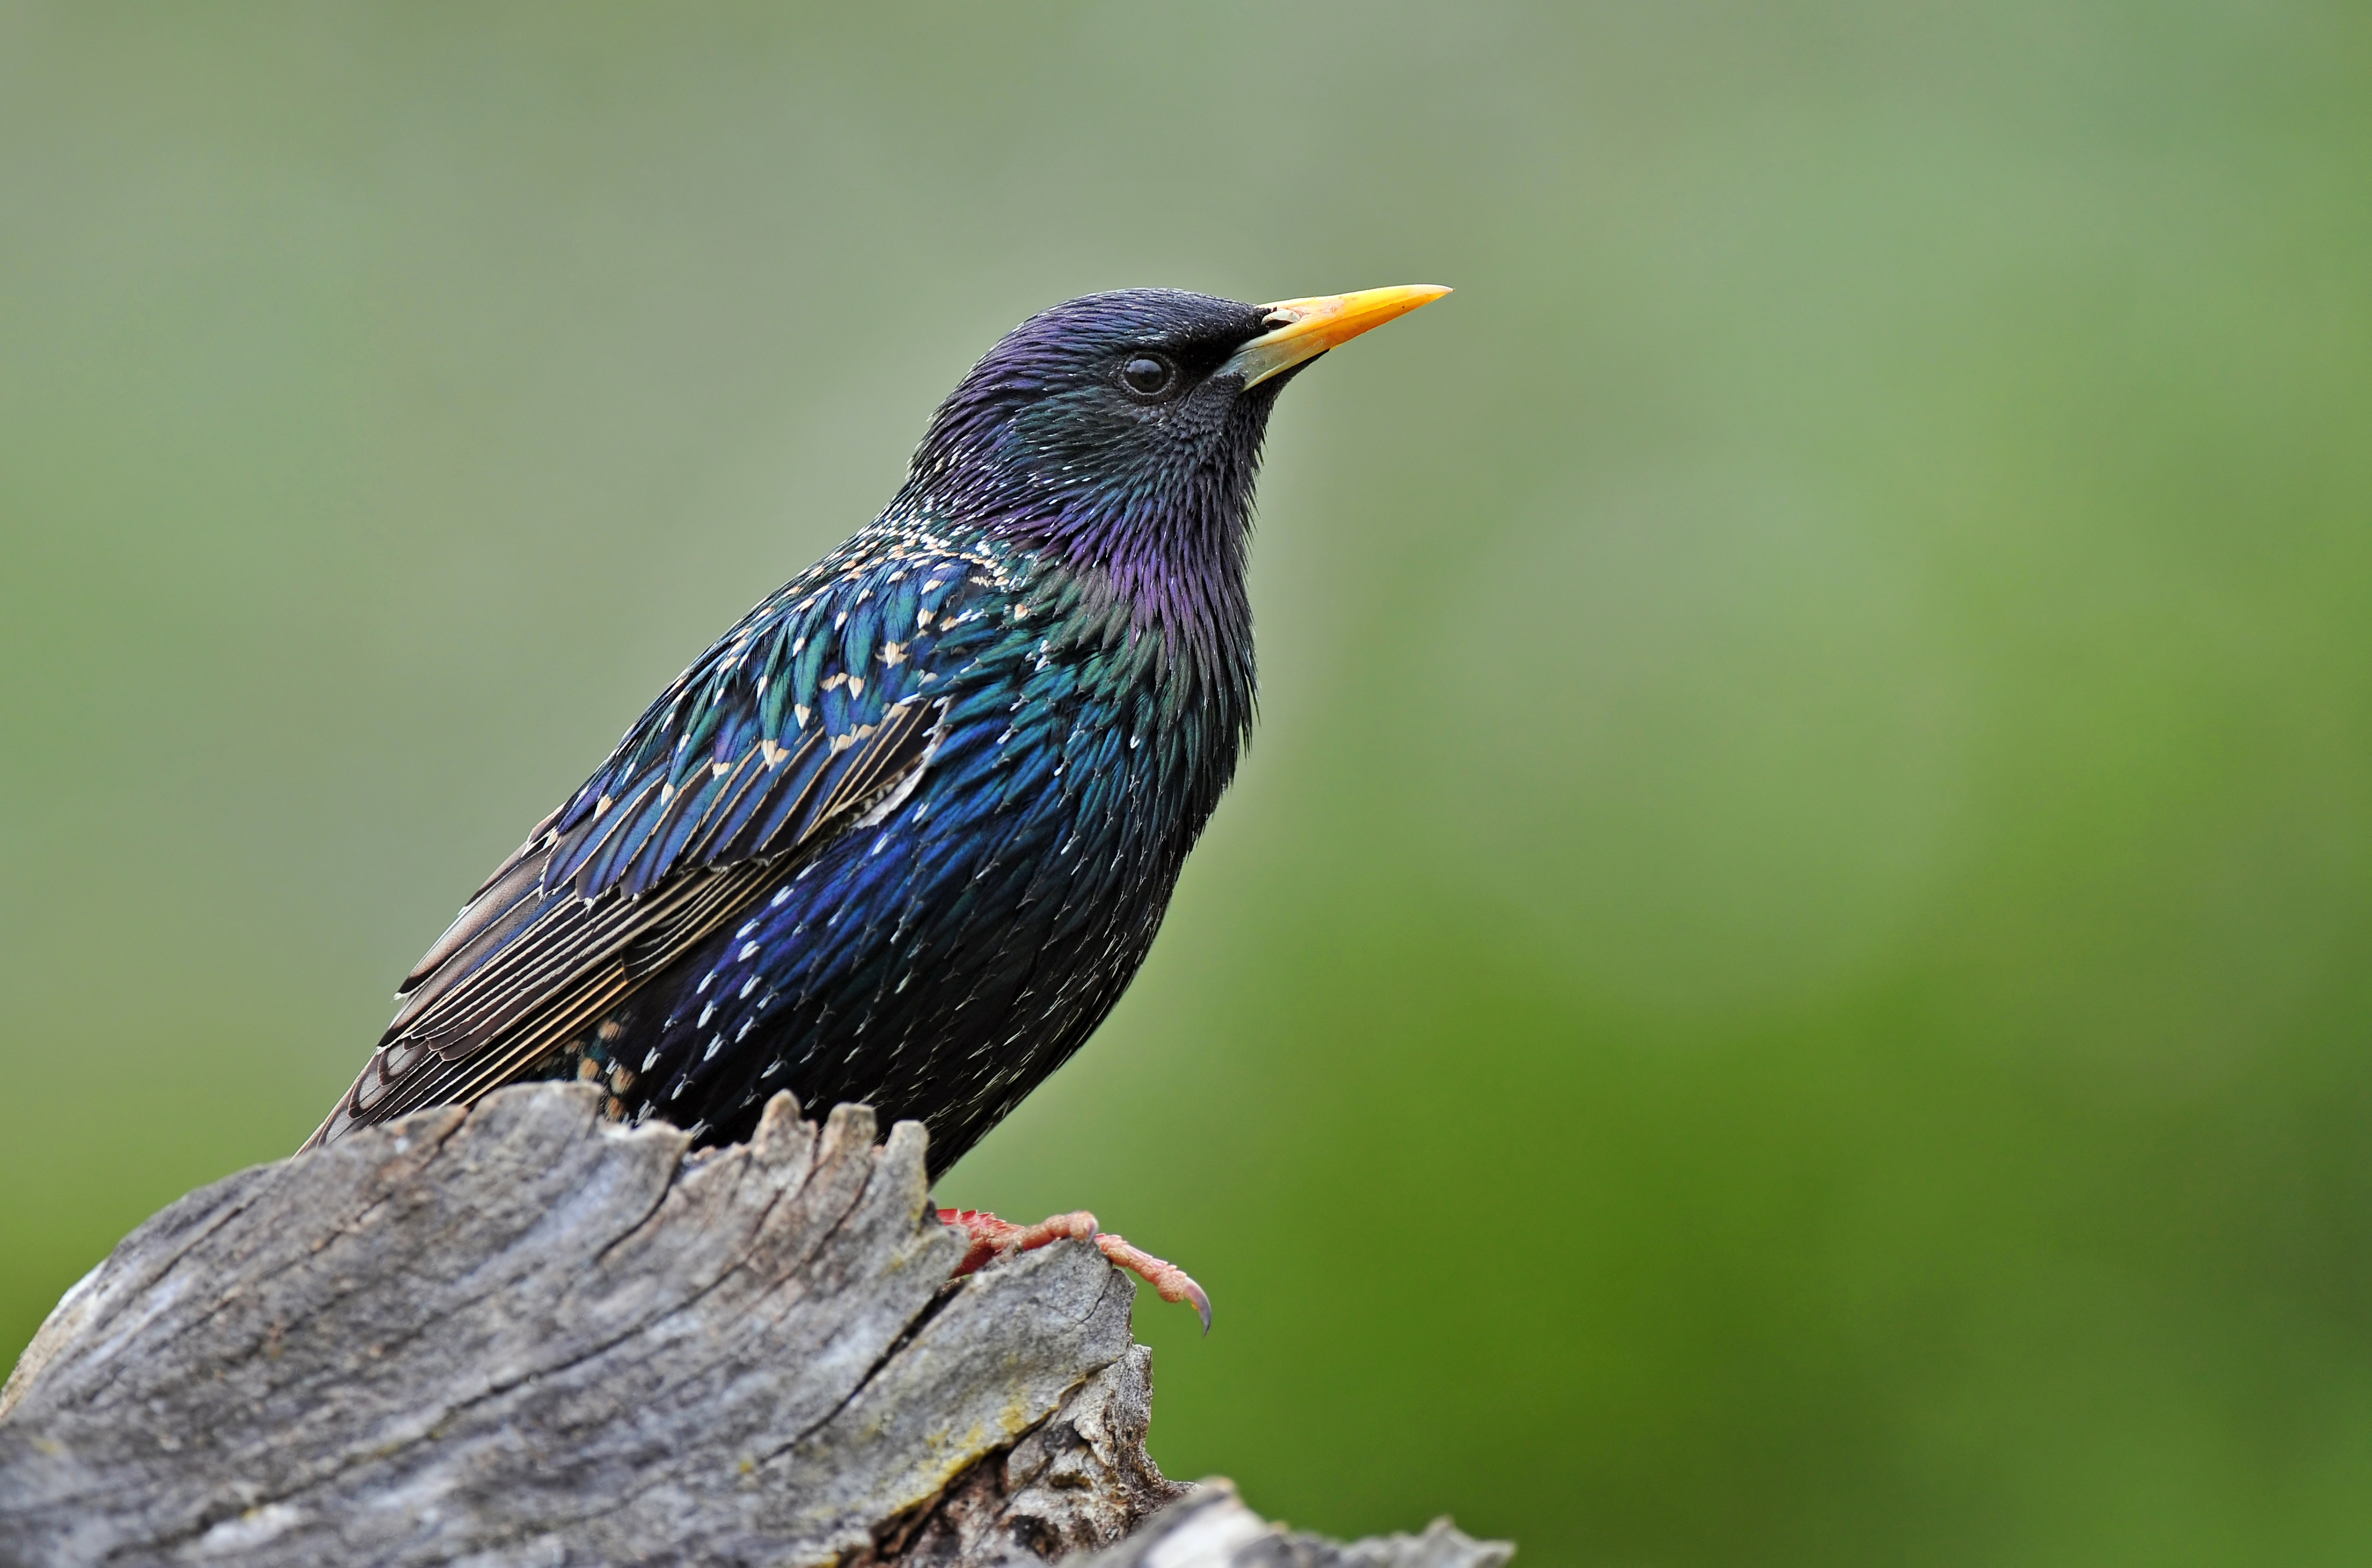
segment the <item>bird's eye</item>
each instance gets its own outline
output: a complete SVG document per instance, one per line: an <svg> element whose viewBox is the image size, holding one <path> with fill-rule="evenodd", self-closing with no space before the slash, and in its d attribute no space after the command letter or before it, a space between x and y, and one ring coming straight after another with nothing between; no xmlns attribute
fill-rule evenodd
<svg viewBox="0 0 2372 1568"><path fill-rule="evenodd" d="M1132 392L1142 397L1155 397L1168 389L1175 374L1172 365L1162 357L1148 354L1132 355L1122 366L1120 374L1123 385Z"/></svg>

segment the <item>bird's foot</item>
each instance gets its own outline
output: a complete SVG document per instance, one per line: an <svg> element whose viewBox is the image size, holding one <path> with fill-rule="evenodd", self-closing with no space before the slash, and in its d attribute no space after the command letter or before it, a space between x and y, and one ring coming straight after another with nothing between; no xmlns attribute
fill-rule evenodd
<svg viewBox="0 0 2372 1568"><path fill-rule="evenodd" d="M1191 1302L1198 1311L1205 1334L1211 1327L1212 1310L1207 1294L1183 1269L1135 1248L1119 1235L1099 1232L1093 1213L1080 1211L1056 1215L1029 1225L1017 1225L985 1211L943 1208L936 1211L941 1222L965 1231L971 1245L949 1277L960 1277L978 1270L999 1256L1033 1249L1062 1239L1090 1239L1112 1263L1141 1277L1167 1302Z"/></svg>

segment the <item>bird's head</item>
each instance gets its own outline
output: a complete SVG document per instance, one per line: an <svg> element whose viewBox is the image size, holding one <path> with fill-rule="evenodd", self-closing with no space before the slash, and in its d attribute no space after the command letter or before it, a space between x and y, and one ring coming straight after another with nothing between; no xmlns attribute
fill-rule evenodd
<svg viewBox="0 0 2372 1568"><path fill-rule="evenodd" d="M1144 617L1203 637L1241 612L1244 548L1259 455L1270 411L1283 384L1325 351L1449 291L1420 285L1257 306L1176 290L1134 289L1082 296L1039 313L1010 332L977 364L937 412L914 458L907 495L943 516L985 526L1017 542L1106 578Z"/></svg>

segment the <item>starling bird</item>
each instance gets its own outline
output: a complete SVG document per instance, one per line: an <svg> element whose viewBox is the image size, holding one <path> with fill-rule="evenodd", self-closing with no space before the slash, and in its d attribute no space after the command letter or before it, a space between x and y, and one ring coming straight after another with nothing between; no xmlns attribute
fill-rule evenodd
<svg viewBox="0 0 2372 1568"><path fill-rule="evenodd" d="M1128 290L1080 297L1034 316L994 345L934 415L901 490L876 522L752 610L653 702L610 756L488 878L400 987L401 1007L359 1077L308 1144L521 1080L568 1077L604 1085L611 1117L675 1122L703 1144L745 1139L778 1088L812 1106L852 1100L926 1126L935 1180L1076 1051L1110 1011L1145 958L1181 867L1235 771L1253 719L1254 664L1245 573L1252 493L1265 427L1278 390L1320 354L1448 291L1409 285L1259 306L1171 290ZM974 1257L1095 1229L1085 1214L1027 1228L949 1212L975 1238ZM1182 1274L1119 1243L1105 1249L1178 1297L1201 1295Z"/></svg>

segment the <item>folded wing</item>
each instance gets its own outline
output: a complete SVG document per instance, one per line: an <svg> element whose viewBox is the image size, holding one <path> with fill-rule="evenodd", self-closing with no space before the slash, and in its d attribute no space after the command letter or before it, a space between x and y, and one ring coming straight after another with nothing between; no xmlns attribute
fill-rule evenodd
<svg viewBox="0 0 2372 1568"><path fill-rule="evenodd" d="M599 1022L642 985L787 880L822 846L909 793L929 761L957 673L994 627L1001 575L990 561L901 554L855 564L843 552L760 606L653 703L599 772L495 870L401 987L401 1005L365 1070L306 1146L431 1105L467 1102L520 1075Z"/></svg>

